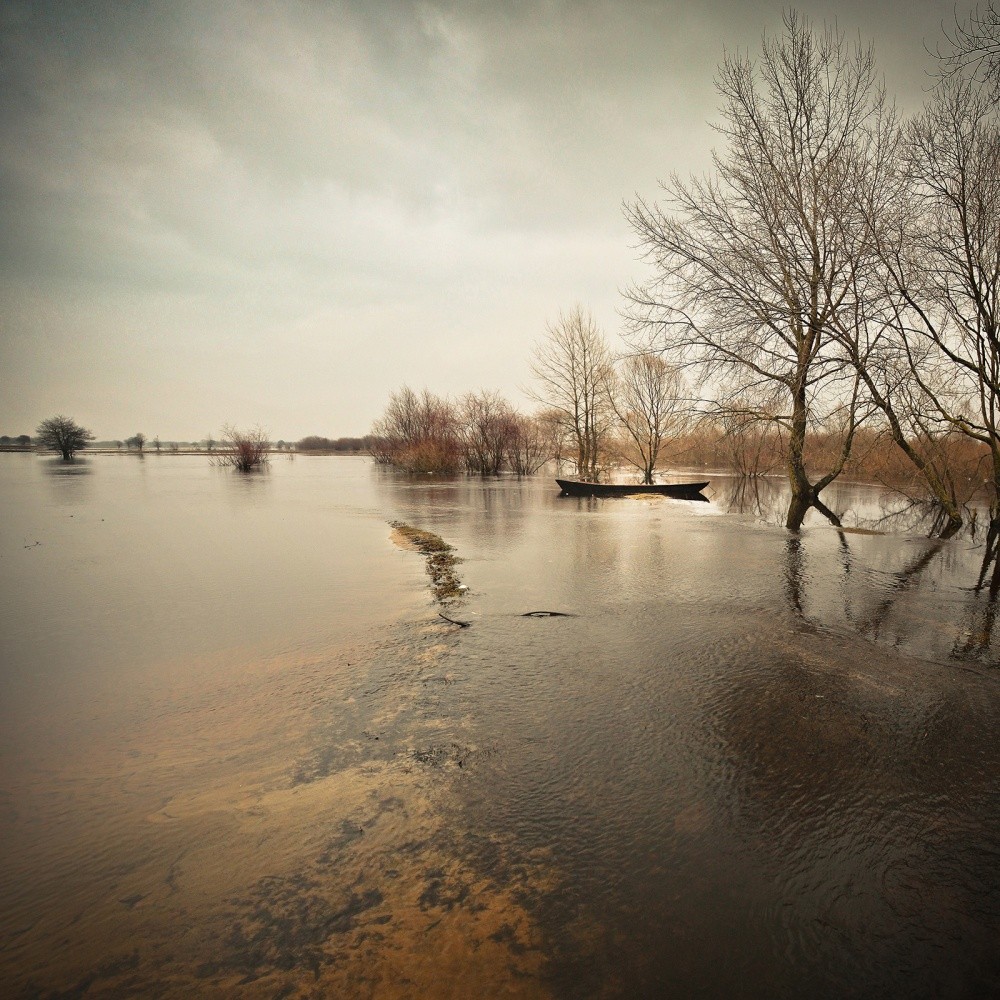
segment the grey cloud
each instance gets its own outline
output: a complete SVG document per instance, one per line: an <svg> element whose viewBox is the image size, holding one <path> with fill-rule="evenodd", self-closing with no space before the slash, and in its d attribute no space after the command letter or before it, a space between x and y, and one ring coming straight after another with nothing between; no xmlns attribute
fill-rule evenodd
<svg viewBox="0 0 1000 1000"><path fill-rule="evenodd" d="M191 2L7 3L0 19L0 192L0 300L9 324L16 319L23 379L15 424L49 398L37 386L54 379L49 350L33 349L51 316L73 310L110 366L129 322L177 347L134 371L136 384L152 390L161 376L178 383L185 369L170 358L198 356L204 366L233 364L233 346L244 343L248 359L289 355L287 382L302 356L352 354L361 343L371 358L368 373L351 375L355 414L320 396L279 433L363 430L397 378L401 351L413 380L434 385L446 356L454 384L479 385L476 357L490 356L510 392L525 378L525 354L547 318L578 298L614 326L617 291L635 265L619 203L637 192L655 198L657 178L707 167L717 100L711 82L724 47L756 49L762 32L778 26L782 4L577 0L558 2L355 2L217 3ZM857 2L837 4L841 25L874 37L890 84L919 102L924 37L936 31L941 8L931 2L884 14ZM175 433L205 433L213 404L188 402ZM295 410L291 391L273 404L280 415ZM117 320L116 302L131 302L130 318ZM231 375L251 379L250 360ZM0 345L0 367L14 361Z"/></svg>

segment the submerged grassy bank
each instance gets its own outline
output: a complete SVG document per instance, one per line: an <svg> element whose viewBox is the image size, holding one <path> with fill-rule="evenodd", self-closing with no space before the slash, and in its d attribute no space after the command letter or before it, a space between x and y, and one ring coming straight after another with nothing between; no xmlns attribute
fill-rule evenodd
<svg viewBox="0 0 1000 1000"><path fill-rule="evenodd" d="M466 588L462 585L455 567L461 560L454 553L454 547L445 542L440 536L398 521L394 521L389 523L393 529L394 539L397 543L420 552L426 557L426 567L431 580L431 588L437 601L443 605L448 605L457 601L464 596Z"/></svg>

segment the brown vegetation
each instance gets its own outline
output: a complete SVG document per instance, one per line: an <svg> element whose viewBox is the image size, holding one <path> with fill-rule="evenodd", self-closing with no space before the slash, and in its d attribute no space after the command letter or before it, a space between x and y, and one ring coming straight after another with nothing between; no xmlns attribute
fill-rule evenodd
<svg viewBox="0 0 1000 1000"><path fill-rule="evenodd" d="M377 462L392 465L412 473L454 474L462 470L479 475L495 475L506 472L524 475L535 473L550 455L545 430L535 419L519 414L500 394L483 391L467 394L457 403L426 390L419 394L406 386L391 395L384 415L374 424L372 435L368 438L370 451Z"/></svg>
<svg viewBox="0 0 1000 1000"><path fill-rule="evenodd" d="M223 427L221 444L215 452L213 461L217 465L234 469L245 474L262 469L268 464L270 443L266 432L258 426L242 430L230 424Z"/></svg>
<svg viewBox="0 0 1000 1000"><path fill-rule="evenodd" d="M356 453L369 452L371 445L371 437L341 437L334 439L316 435L310 435L299 440L295 445L296 450L304 452L310 451L348 453ZM277 449L282 450L284 442L278 442Z"/></svg>

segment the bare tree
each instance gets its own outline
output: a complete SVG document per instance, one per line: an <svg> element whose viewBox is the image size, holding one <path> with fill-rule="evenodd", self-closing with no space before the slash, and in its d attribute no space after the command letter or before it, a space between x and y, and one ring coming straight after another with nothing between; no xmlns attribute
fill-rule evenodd
<svg viewBox="0 0 1000 1000"><path fill-rule="evenodd" d="M644 484L651 484L660 454L666 440L685 432L690 420L690 410L684 394L682 374L678 368L667 364L660 356L653 354L629 355L621 361L610 385L609 402L631 447L625 449L623 457L641 471Z"/></svg>
<svg viewBox="0 0 1000 1000"><path fill-rule="evenodd" d="M397 466L410 472L452 474L460 469L462 457L458 419L454 404L448 399L439 397L425 389L419 396L407 385L392 394L384 414L372 427L371 452L376 461Z"/></svg>
<svg viewBox="0 0 1000 1000"><path fill-rule="evenodd" d="M892 117L876 79L872 48L847 45L842 34L828 27L815 32L807 21L793 12L784 14L784 34L776 40L765 40L757 63L744 56L728 56L720 67L717 86L723 101L722 122L717 128L727 146L714 155L714 176L685 183L675 177L665 186L666 208L639 200L625 210L655 271L652 280L629 291L629 313L637 331L652 330L661 346L699 367L702 377L718 381L727 391L751 394L777 387L785 397L782 411L758 415L775 422L784 432L787 473L792 495L787 524L797 528L807 508L844 468L854 434L858 384L831 335L835 315L846 306L855 286L853 272L864 265L872 250L861 212L862 192L870 180L867 164L881 161L876 148ZM840 453L821 477L811 480L804 461L807 432L836 410L850 415Z"/></svg>
<svg viewBox="0 0 1000 1000"><path fill-rule="evenodd" d="M769 474L779 465L782 446L780 439L781 427L770 415L779 411L780 401L773 390L769 399L761 392L749 397L744 394L727 400L720 413L723 434L720 442L731 468L743 479L757 478Z"/></svg>
<svg viewBox="0 0 1000 1000"><path fill-rule="evenodd" d="M921 471L955 529L961 522L960 506L970 484L958 482L948 462L952 450L944 446L956 432L979 444L988 456L995 517L1000 515L1000 230L1000 131L995 104L972 78L954 75L940 83L925 109L905 129L902 176L905 183L894 225L880 231L879 246L886 276L887 305L881 308L880 352L869 356L865 378L874 397L886 414L895 440ZM881 386L872 382L881 373Z"/></svg>
<svg viewBox="0 0 1000 1000"><path fill-rule="evenodd" d="M227 424L222 428L220 447L216 450L213 463L220 466L232 468L240 472L247 473L262 469L268 464L270 444L267 433L258 425L245 430Z"/></svg>
<svg viewBox="0 0 1000 1000"><path fill-rule="evenodd" d="M1000 13L994 0L990 0L984 5L977 5L964 19L958 16L956 7L954 26L949 29L942 26L946 42L937 46L936 53L940 61L941 77L946 80L956 77L971 79L985 86L992 102L1000 101Z"/></svg>
<svg viewBox="0 0 1000 1000"><path fill-rule="evenodd" d="M551 456L550 439L548 429L540 419L516 413L512 415L507 441L507 463L511 472L518 476L534 475Z"/></svg>
<svg viewBox="0 0 1000 1000"><path fill-rule="evenodd" d="M91 431L79 425L72 419L62 415L58 415L42 421L35 432L36 442L42 448L60 452L64 461L70 461L76 452L85 448L95 437Z"/></svg>
<svg viewBox="0 0 1000 1000"><path fill-rule="evenodd" d="M544 439L547 456L553 459L560 470L566 457L566 451L571 446L568 439L568 431L563 413L559 410L549 407L538 411L533 419Z"/></svg>
<svg viewBox="0 0 1000 1000"><path fill-rule="evenodd" d="M481 475L497 475L504 469L508 453L509 439L513 430L514 411L510 404L497 393L482 390L476 393L468 393L462 399L459 406L460 431L467 471Z"/></svg>
<svg viewBox="0 0 1000 1000"><path fill-rule="evenodd" d="M530 370L537 383L531 393L534 398L560 416L560 421L572 437L576 452L577 474L584 478L596 479L600 471L602 444L610 426L609 385L612 373L612 360L608 346L594 319L577 305L548 327L546 337L536 344Z"/></svg>

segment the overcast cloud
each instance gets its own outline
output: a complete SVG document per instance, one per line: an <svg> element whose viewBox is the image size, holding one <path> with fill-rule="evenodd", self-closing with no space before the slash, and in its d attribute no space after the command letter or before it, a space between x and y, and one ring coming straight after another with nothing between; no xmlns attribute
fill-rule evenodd
<svg viewBox="0 0 1000 1000"><path fill-rule="evenodd" d="M365 433L392 390L404 383L445 393L495 387L522 404L531 346L560 311L580 302L591 309L610 336L619 332L619 289L643 273L620 210L623 199L657 196L657 179L707 168L717 104L712 78L725 49L758 49L761 33L780 30L781 3L579 2L160 2L6 3L0 10L0 117L0 433L31 433L42 418L63 411L112 440L141 430L166 439L203 438L227 421L263 424L277 438ZM933 63L926 51L953 16L952 3L805 3L799 9L873 42L889 88L903 110L918 107Z"/></svg>

